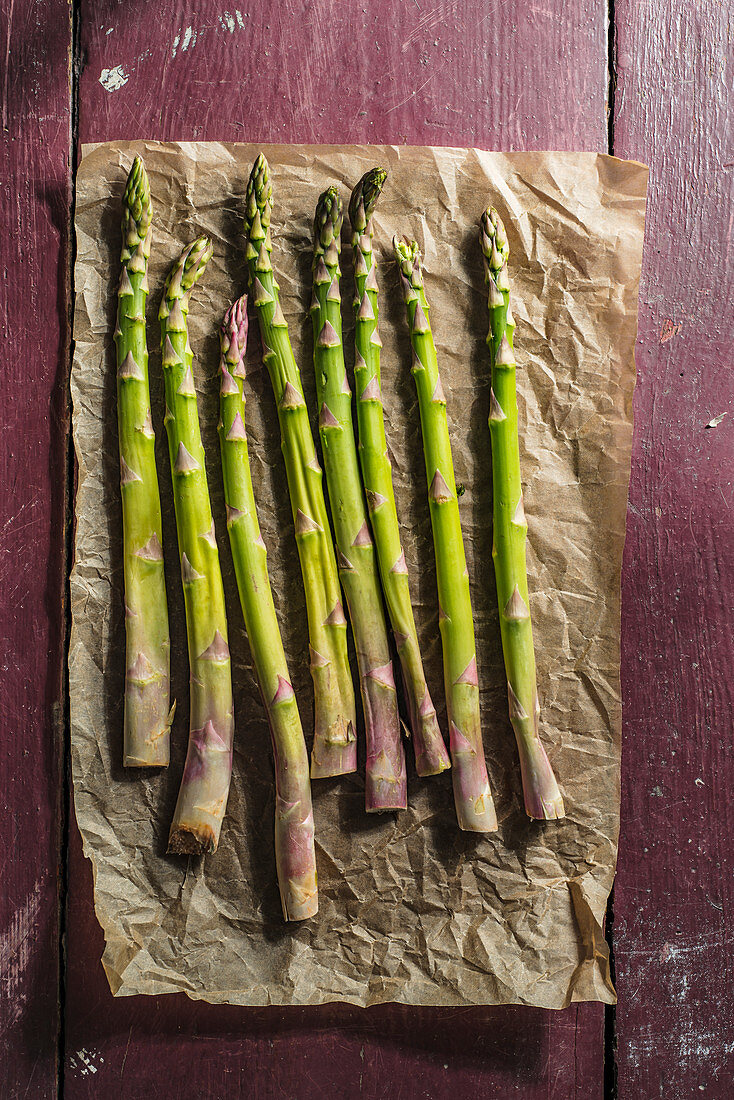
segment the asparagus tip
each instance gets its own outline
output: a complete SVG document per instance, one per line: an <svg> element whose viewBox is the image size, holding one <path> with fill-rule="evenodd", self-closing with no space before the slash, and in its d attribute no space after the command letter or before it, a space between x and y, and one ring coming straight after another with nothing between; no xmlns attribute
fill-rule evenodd
<svg viewBox="0 0 734 1100"><path fill-rule="evenodd" d="M509 260L509 244L503 221L495 208L490 206L483 213L480 220L480 240L487 274L498 271Z"/></svg>
<svg viewBox="0 0 734 1100"><path fill-rule="evenodd" d="M373 167L364 174L352 192L349 205L349 216L353 229L359 233L364 232L371 218L387 177L387 170L381 167Z"/></svg>
<svg viewBox="0 0 734 1100"><path fill-rule="evenodd" d="M242 361L246 351L248 328L247 303L247 296L245 293L233 303L226 312L220 329L220 344L222 355L229 366L238 366Z"/></svg>
<svg viewBox="0 0 734 1100"><path fill-rule="evenodd" d="M124 195L123 232L125 236L131 221L141 241L146 237L152 217L152 206L149 179L142 158L136 154L128 176Z"/></svg>
<svg viewBox="0 0 734 1100"><path fill-rule="evenodd" d="M343 219L342 201L337 189L334 185L330 185L319 197L314 220L314 239L325 251L334 240L338 247Z"/></svg>
<svg viewBox="0 0 734 1100"><path fill-rule="evenodd" d="M249 238L255 216L259 211L262 228L267 230L270 218L270 212L269 208L272 196L272 186L268 162L261 151L257 157L253 165L248 182L246 192L244 225L246 236Z"/></svg>

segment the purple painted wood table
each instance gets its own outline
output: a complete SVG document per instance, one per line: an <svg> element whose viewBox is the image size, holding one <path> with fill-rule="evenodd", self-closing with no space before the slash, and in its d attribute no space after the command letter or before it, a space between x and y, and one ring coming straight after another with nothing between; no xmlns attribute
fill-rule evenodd
<svg viewBox="0 0 734 1100"><path fill-rule="evenodd" d="M631 1098L731 1097L734 1074L732 801L732 609L734 601L732 323L733 53L730 6L717 0L619 0L609 5L591 0L461 0L358 3L354 0L237 0L239 7L77 0L10 0L0 10L0 94L2 98L0 240L1 479L0 614L3 642L0 852L0 1097L295 1097L417 1097ZM73 463L68 439L73 173L78 142L142 136L165 139L446 144L502 149L589 149L644 160L652 169L641 301L635 438L623 588L624 749L620 864L608 925L620 1001L615 1011L587 1004L556 1013L525 1009L418 1010L401 1007L246 1010L191 1003L182 996L113 1001L100 966L101 934L94 920L90 879L66 793L68 713L64 679Z"/></svg>

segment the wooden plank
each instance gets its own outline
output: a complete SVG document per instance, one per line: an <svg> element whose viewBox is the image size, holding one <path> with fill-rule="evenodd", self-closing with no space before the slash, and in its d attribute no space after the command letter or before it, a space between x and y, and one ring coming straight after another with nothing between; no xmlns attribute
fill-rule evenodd
<svg viewBox="0 0 734 1100"><path fill-rule="evenodd" d="M58 870L62 797L61 771L64 568L66 489L70 173L69 156L70 112L69 88L70 10L65 0L16 0L0 9L0 86L2 126L0 130L0 360L2 364L0 460L0 622L2 648L0 774L3 808L0 823L0 1091L2 1098L55 1096L58 1034Z"/></svg>
<svg viewBox="0 0 734 1100"><path fill-rule="evenodd" d="M734 1015L731 1010L734 900L732 710L734 574L733 492L734 436L732 199L734 195L731 6L708 0L691 5L683 0L615 0L618 75L614 117L614 152L648 162L651 167L646 246L640 301L636 425L624 585L623 674L625 717L621 852L615 895L614 941L620 1001L617 1014L619 1095L623 1097L682 1096L731 1097L734 1077ZM729 415L717 426L706 426L727 410Z"/></svg>
<svg viewBox="0 0 734 1100"><path fill-rule="evenodd" d="M477 1009L420 1009L389 1004L367 1010L336 1004L313 1008L245 1009L190 1001L184 996L112 998L99 961L103 948L103 935L93 915L90 867L81 855L81 841L75 828L71 846L71 886L68 916L65 1096L71 1100L148 1100L165 1086L165 1095L183 1100L219 1100L223 1096L253 1100L286 1097L309 1100L388 1097L392 1100L423 1100L461 1090L461 1095L501 1100L516 1095L526 1100L602 1100L603 1012L600 1005L581 1005L556 1013L512 1007Z"/></svg>
<svg viewBox="0 0 734 1100"><path fill-rule="evenodd" d="M409 0L405 4L287 0L277 6L245 0L225 13L215 3L198 4L195 17L182 5L170 5L164 19L143 21L128 7L83 0L80 135L82 141L127 137L320 142L357 141L475 145L491 148L606 148L606 31L604 10L590 0L573 0L557 10L530 9L520 0L454 0L438 4ZM406 1100L466 1089L471 1095L591 1100L602 1095L602 1008L594 1004L552 1014L525 1009L431 1011L385 1006L365 1012L338 1004L317 1009L249 1010L192 1003L180 996L112 1001L98 962L103 942L93 917L90 876L75 835L70 857L66 1093L70 1100L102 1094L146 1097L164 1080L171 1095L213 1097L232 1093L250 1096L392 1096ZM549 86L565 94L548 96Z"/></svg>

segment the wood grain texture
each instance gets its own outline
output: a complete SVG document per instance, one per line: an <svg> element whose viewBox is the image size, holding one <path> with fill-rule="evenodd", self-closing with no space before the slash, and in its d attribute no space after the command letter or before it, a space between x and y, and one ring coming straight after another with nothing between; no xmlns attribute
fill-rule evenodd
<svg viewBox="0 0 734 1100"><path fill-rule="evenodd" d="M732 1013L734 917L732 690L734 583L733 473L734 469L734 267L732 251L734 156L732 8L715 1L616 0L618 73L614 121L615 153L649 162L651 169L637 359L636 424L624 578L623 661L624 715L622 835L615 899L614 937L620 1002L617 1011L619 1095L624 1098L662 1096L730 1098L734 1076L734 1017ZM706 427L725 411L728 415L716 426Z"/></svg>
<svg viewBox="0 0 734 1100"><path fill-rule="evenodd" d="M58 871L63 801L60 762L64 617L69 280L70 138L69 62L71 41L70 12L65 0L16 0L0 9L0 86L2 127L0 133L0 360L3 369L0 390L0 620L2 663L0 686L0 787L3 809L0 822L0 1097L55 1097L58 1032Z"/></svg>
<svg viewBox="0 0 734 1100"><path fill-rule="evenodd" d="M225 11L213 3L161 5L159 20L141 19L144 4L81 2L83 68L80 91L80 140L135 138L337 142L341 140L421 144L472 145L488 148L606 149L606 20L604 8L590 0L530 9L520 0L468 0L439 4L410 0L402 4L295 0L266 4L249 0ZM317 1009L244 1010L189 1002L182 996L113 1001L98 963L103 943L92 912L91 876L75 832L70 855L69 951L65 1095L71 1099L104 1095L146 1098L164 1080L170 1097L322 1097L443 1097L457 1088L476 1096L594 1100L602 1094L602 1008L597 1005L575 1006L560 1014L526 1010L419 1011L389 1006L363 1012L338 1004Z"/></svg>

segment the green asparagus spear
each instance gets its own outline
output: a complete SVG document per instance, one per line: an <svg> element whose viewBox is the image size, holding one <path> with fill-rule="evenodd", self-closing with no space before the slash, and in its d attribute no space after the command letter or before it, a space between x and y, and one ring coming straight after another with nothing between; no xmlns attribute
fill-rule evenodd
<svg viewBox="0 0 734 1100"><path fill-rule="evenodd" d="M366 743L365 803L367 812L403 809L408 805L405 757L401 737L398 705L376 560L361 482L352 418L352 402L343 357L339 263L342 204L335 187L330 187L319 199L314 224L313 295L311 310L314 339L314 366L319 407L319 430L336 541L339 573L346 596L355 641L365 719Z"/></svg>
<svg viewBox="0 0 734 1100"><path fill-rule="evenodd" d="M480 237L484 260L490 322L487 342L492 362L489 424L492 450L494 531L493 554L499 605L502 643L508 682L509 711L518 746L526 812L532 819L552 819L565 815L563 800L538 732L539 710L536 683L536 670L529 602L526 562L527 521L524 512L520 471L516 385L516 364L513 350L514 322L509 304L508 243L505 227L496 211L491 207L482 215Z"/></svg>
<svg viewBox="0 0 734 1100"><path fill-rule="evenodd" d="M401 541L393 487L391 463L387 451L380 378L380 339L378 329L378 290L372 244L373 234L372 215L387 174L383 168L373 168L365 174L352 192L349 210L352 232L356 293L354 300L355 318L355 376L359 450L381 580L401 664L418 776L440 773L450 767L450 761L439 727L425 677L411 602L407 569Z"/></svg>
<svg viewBox="0 0 734 1100"><path fill-rule="evenodd" d="M316 914L318 907L313 818L308 759L299 713L286 662L267 569L267 553L260 531L253 492L244 422L245 402L242 386L247 335L247 299L244 295L227 311L220 332L220 415L219 429L228 531L245 624L269 723L274 756L276 800L275 819L275 844L276 862L284 919L301 920Z"/></svg>
<svg viewBox="0 0 734 1100"><path fill-rule="evenodd" d="M152 208L148 178L141 158L136 156L129 174L123 204L121 269L116 330L118 419L123 520L123 544L126 640L126 669L124 727L124 765L129 766L168 765L169 759L170 725L174 709L169 712L170 680L170 642L162 544L161 510L155 459L155 438L151 420L145 314L148 289L147 272L152 230Z"/></svg>
<svg viewBox="0 0 734 1100"><path fill-rule="evenodd" d="M177 854L200 854L216 851L230 786L234 721L230 656L222 579L208 488L192 370L193 354L188 342L187 323L190 294L212 254L212 242L202 236L185 249L169 274L159 312L166 405L165 421L167 429L186 618L190 674L190 730L187 757L169 838L168 851Z"/></svg>
<svg viewBox="0 0 734 1100"><path fill-rule="evenodd" d="M315 712L311 770L312 779L356 771L356 722L354 690L348 661L346 627L334 551L323 493L323 474L317 459L299 372L290 343L287 324L281 308L270 257L272 249L270 229L272 188L266 159L260 154L255 162L247 185L245 221L249 278L263 346L263 360L269 373L277 405L293 517L304 585L309 626L311 672L314 684Z"/></svg>
<svg viewBox="0 0 734 1100"><path fill-rule="evenodd" d="M482 741L474 632L468 575L461 529L446 411L446 400L439 375L435 348L428 316L428 305L424 291L420 255L416 241L404 242L395 237L393 243L399 265L413 351L413 371L418 395L436 563L439 604L439 624L443 647L445 691L448 711L454 795L460 829L479 832L493 831L498 827L488 780Z"/></svg>

